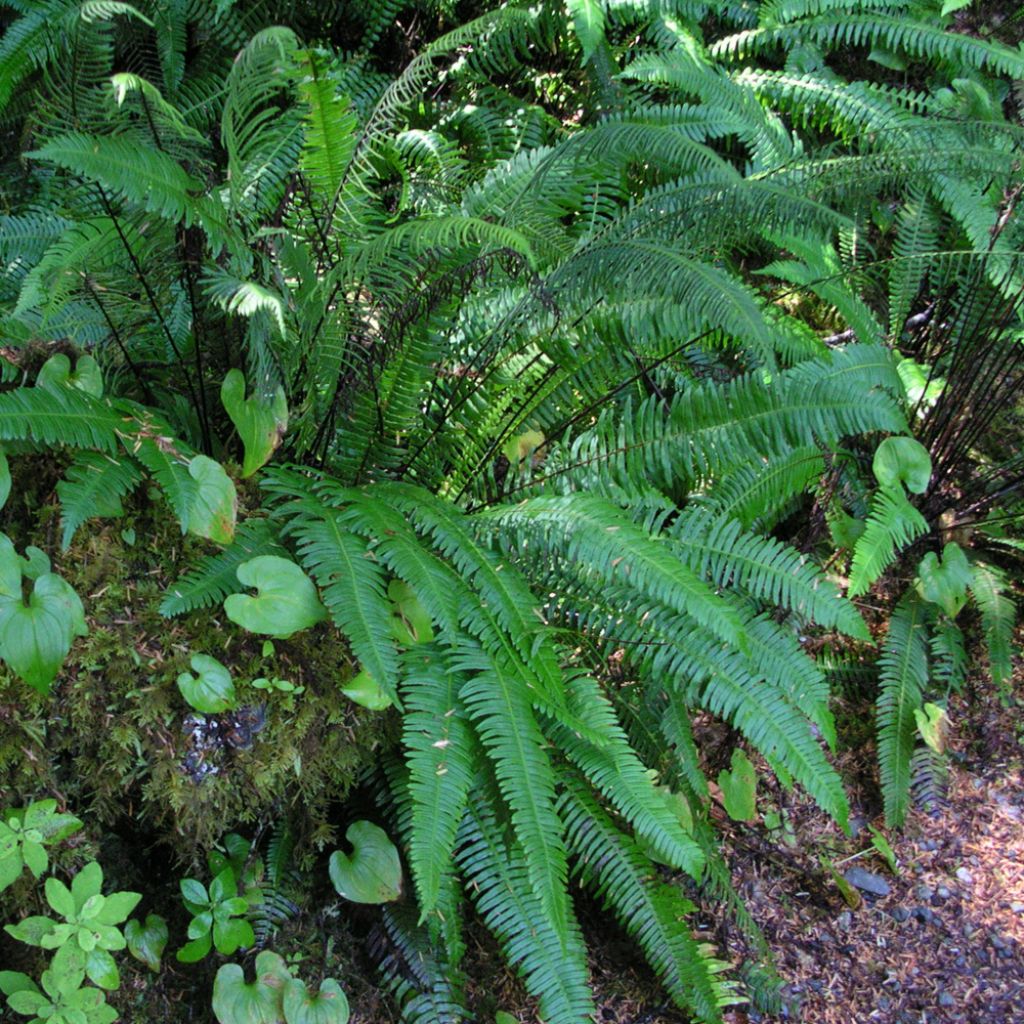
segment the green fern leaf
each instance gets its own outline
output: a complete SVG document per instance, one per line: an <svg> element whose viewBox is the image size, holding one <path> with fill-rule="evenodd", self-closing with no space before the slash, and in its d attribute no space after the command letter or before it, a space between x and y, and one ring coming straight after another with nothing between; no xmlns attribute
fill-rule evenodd
<svg viewBox="0 0 1024 1024"><path fill-rule="evenodd" d="M910 502L898 483L895 487L879 489L872 500L864 532L855 544L850 576L849 597L865 593L894 559L900 551L928 531L927 521Z"/></svg>
<svg viewBox="0 0 1024 1024"><path fill-rule="evenodd" d="M1009 589L1005 576L998 568L985 562L975 561L971 568L972 577L970 588L981 613L982 626L989 655L989 666L993 681L998 686L1003 684L1011 677L1013 670L1013 633L1016 622L1016 607L1007 593Z"/></svg>
<svg viewBox="0 0 1024 1024"><path fill-rule="evenodd" d="M122 497L133 489L141 481L141 475L135 465L126 458L117 459L95 452L80 452L66 472L65 479L56 485L61 504L62 549L67 550L78 527L88 519L95 517L115 517L123 514Z"/></svg>
<svg viewBox="0 0 1024 1024"><path fill-rule="evenodd" d="M916 730L914 710L920 708L928 681L928 647L926 635L926 606L913 591L908 591L901 599L890 618L889 629L879 660L881 688L877 706L877 720L879 763L887 826L897 827L903 823L909 806L911 777L910 768Z"/></svg>

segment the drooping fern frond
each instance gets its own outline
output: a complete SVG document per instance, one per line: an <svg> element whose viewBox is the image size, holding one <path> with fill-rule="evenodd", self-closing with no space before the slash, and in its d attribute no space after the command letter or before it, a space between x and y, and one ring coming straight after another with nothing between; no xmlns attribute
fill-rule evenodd
<svg viewBox="0 0 1024 1024"><path fill-rule="evenodd" d="M678 1007L693 1010L703 1022L721 1021L721 1008L739 1000L734 983L720 977L729 965L715 958L711 948L694 940L680 924L696 909L672 884L648 882L654 867L632 839L621 832L593 798L586 784L572 772L561 772L565 793L559 808L566 821L569 844L580 865L579 870L584 885L592 888L641 947Z"/></svg>
<svg viewBox="0 0 1024 1024"><path fill-rule="evenodd" d="M915 710L921 707L928 680L927 607L914 591L908 589L890 616L889 629L879 660L880 690L877 707L878 753L886 822L891 827L902 825L909 807L911 776L911 761L916 733Z"/></svg>
<svg viewBox="0 0 1024 1024"><path fill-rule="evenodd" d="M1016 621L1016 608L1014 602L1007 594L1009 587L1004 573L990 563L975 560L972 566L970 589L981 613L982 628L989 658L989 669L994 683L998 686L1004 685L1013 673L1013 633Z"/></svg>

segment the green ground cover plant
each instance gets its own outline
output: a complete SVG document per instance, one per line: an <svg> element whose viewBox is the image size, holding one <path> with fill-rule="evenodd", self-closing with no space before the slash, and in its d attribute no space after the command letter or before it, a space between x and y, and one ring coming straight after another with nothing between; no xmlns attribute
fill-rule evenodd
<svg viewBox="0 0 1024 1024"><path fill-rule="evenodd" d="M969 668L963 621L974 615L993 676L1009 676L1021 458L989 443L996 424L1014 422L1021 383L1020 48L955 31L955 4L862 0L418 6L415 45L399 42L402 4L322 5L21 0L5 5L0 57L0 127L7 140L0 234L0 762L15 803L80 815L91 844L126 822L176 859L190 923L169 923L179 960L255 955L256 981L223 962L203 997L220 1021L345 1021L348 1005L337 981L297 975L273 947L277 933L331 893L371 906L395 947L416 953L417 972L387 977L408 1022L470 1020L466 925L489 930L549 1024L581 1024L595 1012L577 903L583 891L606 906L680 1008L709 1023L737 999L772 1004L771 973L740 972L692 935L693 895L712 892L741 926L757 934L716 844L711 778L738 822L756 817L757 769L804 791L844 829L849 803L830 756L839 739L829 699L855 666L877 693L879 769L887 823L905 820L916 775L942 771L935 713ZM31 909L45 831L0 840L11 917ZM111 1007L51 972L7 998L98 1022ZM707 714L729 727L730 761L707 764L693 722ZM69 846L54 871L85 873L84 852ZM134 942L151 968L161 955L136 925ZM210 885L194 876L208 856L219 859Z"/></svg>

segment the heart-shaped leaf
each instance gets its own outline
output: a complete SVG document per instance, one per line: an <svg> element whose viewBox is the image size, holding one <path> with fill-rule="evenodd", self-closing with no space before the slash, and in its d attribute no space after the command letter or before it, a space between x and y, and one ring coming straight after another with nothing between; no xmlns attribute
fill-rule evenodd
<svg viewBox="0 0 1024 1024"><path fill-rule="evenodd" d="M288 425L288 410L286 397L283 388L279 386L271 398L255 395L245 398L246 385L244 376L240 370L232 369L225 378L221 390L221 400L244 445L242 477L248 477L266 463L280 443Z"/></svg>
<svg viewBox="0 0 1024 1024"><path fill-rule="evenodd" d="M945 752L947 735L950 725L950 721L944 708L930 702L924 704L923 709L914 709L915 721L919 732L927 745L939 755Z"/></svg>
<svg viewBox="0 0 1024 1024"><path fill-rule="evenodd" d="M224 600L224 611L232 621L251 632L285 638L324 619L328 612L319 600L315 586L298 565L287 559L272 555L264 555L240 564L236 571L237 578L245 586L258 590L256 597L245 594L232 594Z"/></svg>
<svg viewBox="0 0 1024 1024"><path fill-rule="evenodd" d="M219 714L234 707L236 702L236 693L230 672L221 662L207 655L197 654L190 659L191 666L196 675L188 672L181 673L177 679L177 685L187 703L202 714Z"/></svg>
<svg viewBox="0 0 1024 1024"><path fill-rule="evenodd" d="M52 573L45 573L37 578L27 604L22 598L21 587L22 561L17 555L9 539L0 533L0 655L13 672L34 688L46 694L70 649L75 636L87 635L83 606L76 593L64 580Z"/></svg>
<svg viewBox="0 0 1024 1024"><path fill-rule="evenodd" d="M220 968L215 978L212 1007L219 1024L280 1024L282 1013L282 991L290 977L282 959L278 955L265 950L256 957L256 980L247 984L241 967L235 964L227 964Z"/></svg>
<svg viewBox="0 0 1024 1024"><path fill-rule="evenodd" d="M195 484L188 497L185 529L192 533L224 545L230 544L234 536L237 511L237 498L233 483L219 463L203 455L196 455L189 463L189 475Z"/></svg>
<svg viewBox="0 0 1024 1024"><path fill-rule="evenodd" d="M168 941L168 927L164 918L155 914L147 914L144 924L135 919L128 921L124 930L128 950L131 955L148 966L151 971L158 972L160 968L162 955Z"/></svg>
<svg viewBox="0 0 1024 1024"><path fill-rule="evenodd" d="M285 984L283 994L283 1010L286 1024L347 1024L350 1013L347 998L340 986L334 979L326 979L322 982L318 993L311 996L303 982L297 979L291 979Z"/></svg>
<svg viewBox="0 0 1024 1024"><path fill-rule="evenodd" d="M337 892L348 900L359 903L376 904L397 900L401 894L402 874L398 851L383 830L368 821L358 821L346 830L346 838L355 850L350 858L339 850L330 855L329 873Z"/></svg>
<svg viewBox="0 0 1024 1024"><path fill-rule="evenodd" d="M64 387L73 387L97 398L103 396L103 384L102 375L98 363L91 355L78 356L74 373L71 372L71 365L69 357L62 353L57 353L46 361L37 375L36 386L52 391Z"/></svg>
<svg viewBox="0 0 1024 1024"><path fill-rule="evenodd" d="M908 491L917 494L923 494L928 486L932 471L931 457L927 449L913 438L900 436L887 438L877 447L873 461L873 472L879 484L886 489L902 482Z"/></svg>
<svg viewBox="0 0 1024 1024"><path fill-rule="evenodd" d="M381 688L367 671L363 670L341 687L341 692L354 702L371 710L383 710L393 705L391 697Z"/></svg>
<svg viewBox="0 0 1024 1024"><path fill-rule="evenodd" d="M737 747L733 752L731 762L731 771L721 771L718 777L718 784L721 790L726 811L736 821L750 821L756 819L756 771L744 752Z"/></svg>
<svg viewBox="0 0 1024 1024"><path fill-rule="evenodd" d="M972 573L966 556L957 543L949 543L944 546L941 562L935 552L928 552L919 563L917 589L923 598L939 605L952 619L957 616L967 600L967 589L972 580Z"/></svg>

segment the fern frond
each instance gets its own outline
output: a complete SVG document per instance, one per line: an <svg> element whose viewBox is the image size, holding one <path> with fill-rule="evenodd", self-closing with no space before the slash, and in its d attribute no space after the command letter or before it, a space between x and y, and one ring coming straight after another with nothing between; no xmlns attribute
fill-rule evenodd
<svg viewBox="0 0 1024 1024"><path fill-rule="evenodd" d="M687 510L672 526L673 548L690 568L719 587L738 587L763 601L795 611L805 619L829 628L836 628L856 639L869 640L870 635L858 611L805 555L774 539L746 533L737 522Z"/></svg>
<svg viewBox="0 0 1024 1024"><path fill-rule="evenodd" d="M903 548L928 532L928 523L903 492L901 484L891 488L880 488L872 500L864 532L855 544L850 576L849 596L854 597L866 592Z"/></svg>
<svg viewBox="0 0 1024 1024"><path fill-rule="evenodd" d="M141 482L141 475L136 466L126 458L116 459L104 454L86 451L79 453L65 474L65 478L56 486L61 505L62 549L67 550L76 531L83 522L94 517L114 517L124 513L121 498Z"/></svg>
<svg viewBox="0 0 1024 1024"><path fill-rule="evenodd" d="M734 983L719 977L729 966L714 956L710 947L698 943L690 934L686 918L697 909L674 886L656 880L655 868L635 844L617 828L592 797L588 786L574 773L564 770L559 774L565 791L558 808L565 819L570 847L577 858L582 882L592 888L636 940L679 1008L690 1010L707 1023L721 1021L721 1008L740 1001Z"/></svg>
<svg viewBox="0 0 1024 1024"><path fill-rule="evenodd" d="M456 836L466 806L474 772L475 740L458 696L464 680L446 665L440 651L418 644L406 657L401 690L406 709L403 721L403 744L406 748L411 802L409 858L422 918L435 912L443 880L454 868L453 854Z"/></svg>
<svg viewBox="0 0 1024 1024"><path fill-rule="evenodd" d="M173 221L182 221L188 226L201 218L194 198L204 192L202 183L190 176L177 161L161 152L126 139L72 133L52 139L39 149L25 153L26 157L54 164L88 180L96 182L113 195L121 196L151 212Z"/></svg>
<svg viewBox="0 0 1024 1024"><path fill-rule="evenodd" d="M910 767L916 732L914 710L920 708L928 681L928 649L926 624L927 608L912 590L904 594L890 617L888 633L879 659L880 677L880 692L877 705L877 724L879 763L887 826L896 827L902 824L909 806L911 776Z"/></svg>
<svg viewBox="0 0 1024 1024"><path fill-rule="evenodd" d="M485 923L502 945L509 962L521 972L528 989L539 1001L540 1017L548 1024L583 1024L591 1019L594 1009L587 981L586 953L575 918L561 932L553 929L525 865L523 851L514 843L509 843L490 809L478 794L471 803L472 811L460 829L458 861L468 883L468 888Z"/></svg>
<svg viewBox="0 0 1024 1024"><path fill-rule="evenodd" d="M95 449L114 456L119 448L119 433L126 430L128 420L107 401L96 399L75 388L65 387L54 389L21 387L0 394L0 440L22 440L45 446L67 445L72 447Z"/></svg>
<svg viewBox="0 0 1024 1024"><path fill-rule="evenodd" d="M285 526L285 534L297 537L299 560L317 583L324 602L334 622L347 638L362 666L400 708L398 659L395 641L391 633L391 606L387 599L386 584L380 565L370 555L365 541L346 527L340 515L316 508L293 519Z"/></svg>
<svg viewBox="0 0 1024 1024"><path fill-rule="evenodd" d="M1016 622L1016 606L1008 594L1009 587L1004 573L989 563L974 561L972 565L970 589L981 613L982 627L989 657L989 667L993 682L999 687L1011 677L1013 670L1013 633Z"/></svg>
<svg viewBox="0 0 1024 1024"><path fill-rule="evenodd" d="M239 592L243 589L237 578L236 572L239 565L261 555L289 556L287 550L279 543L277 528L267 520L249 519L239 526L232 544L217 554L206 556L170 587L159 607L160 614L168 618L221 603L227 595Z"/></svg>
<svg viewBox="0 0 1024 1024"><path fill-rule="evenodd" d="M475 730L493 762L502 796L512 810L512 819L531 889L549 923L558 948L567 954L573 940L572 912L567 890L568 867L562 825L555 811L555 780L543 735L534 717L526 685L506 665L466 649L455 662L461 670L471 674L458 692Z"/></svg>

